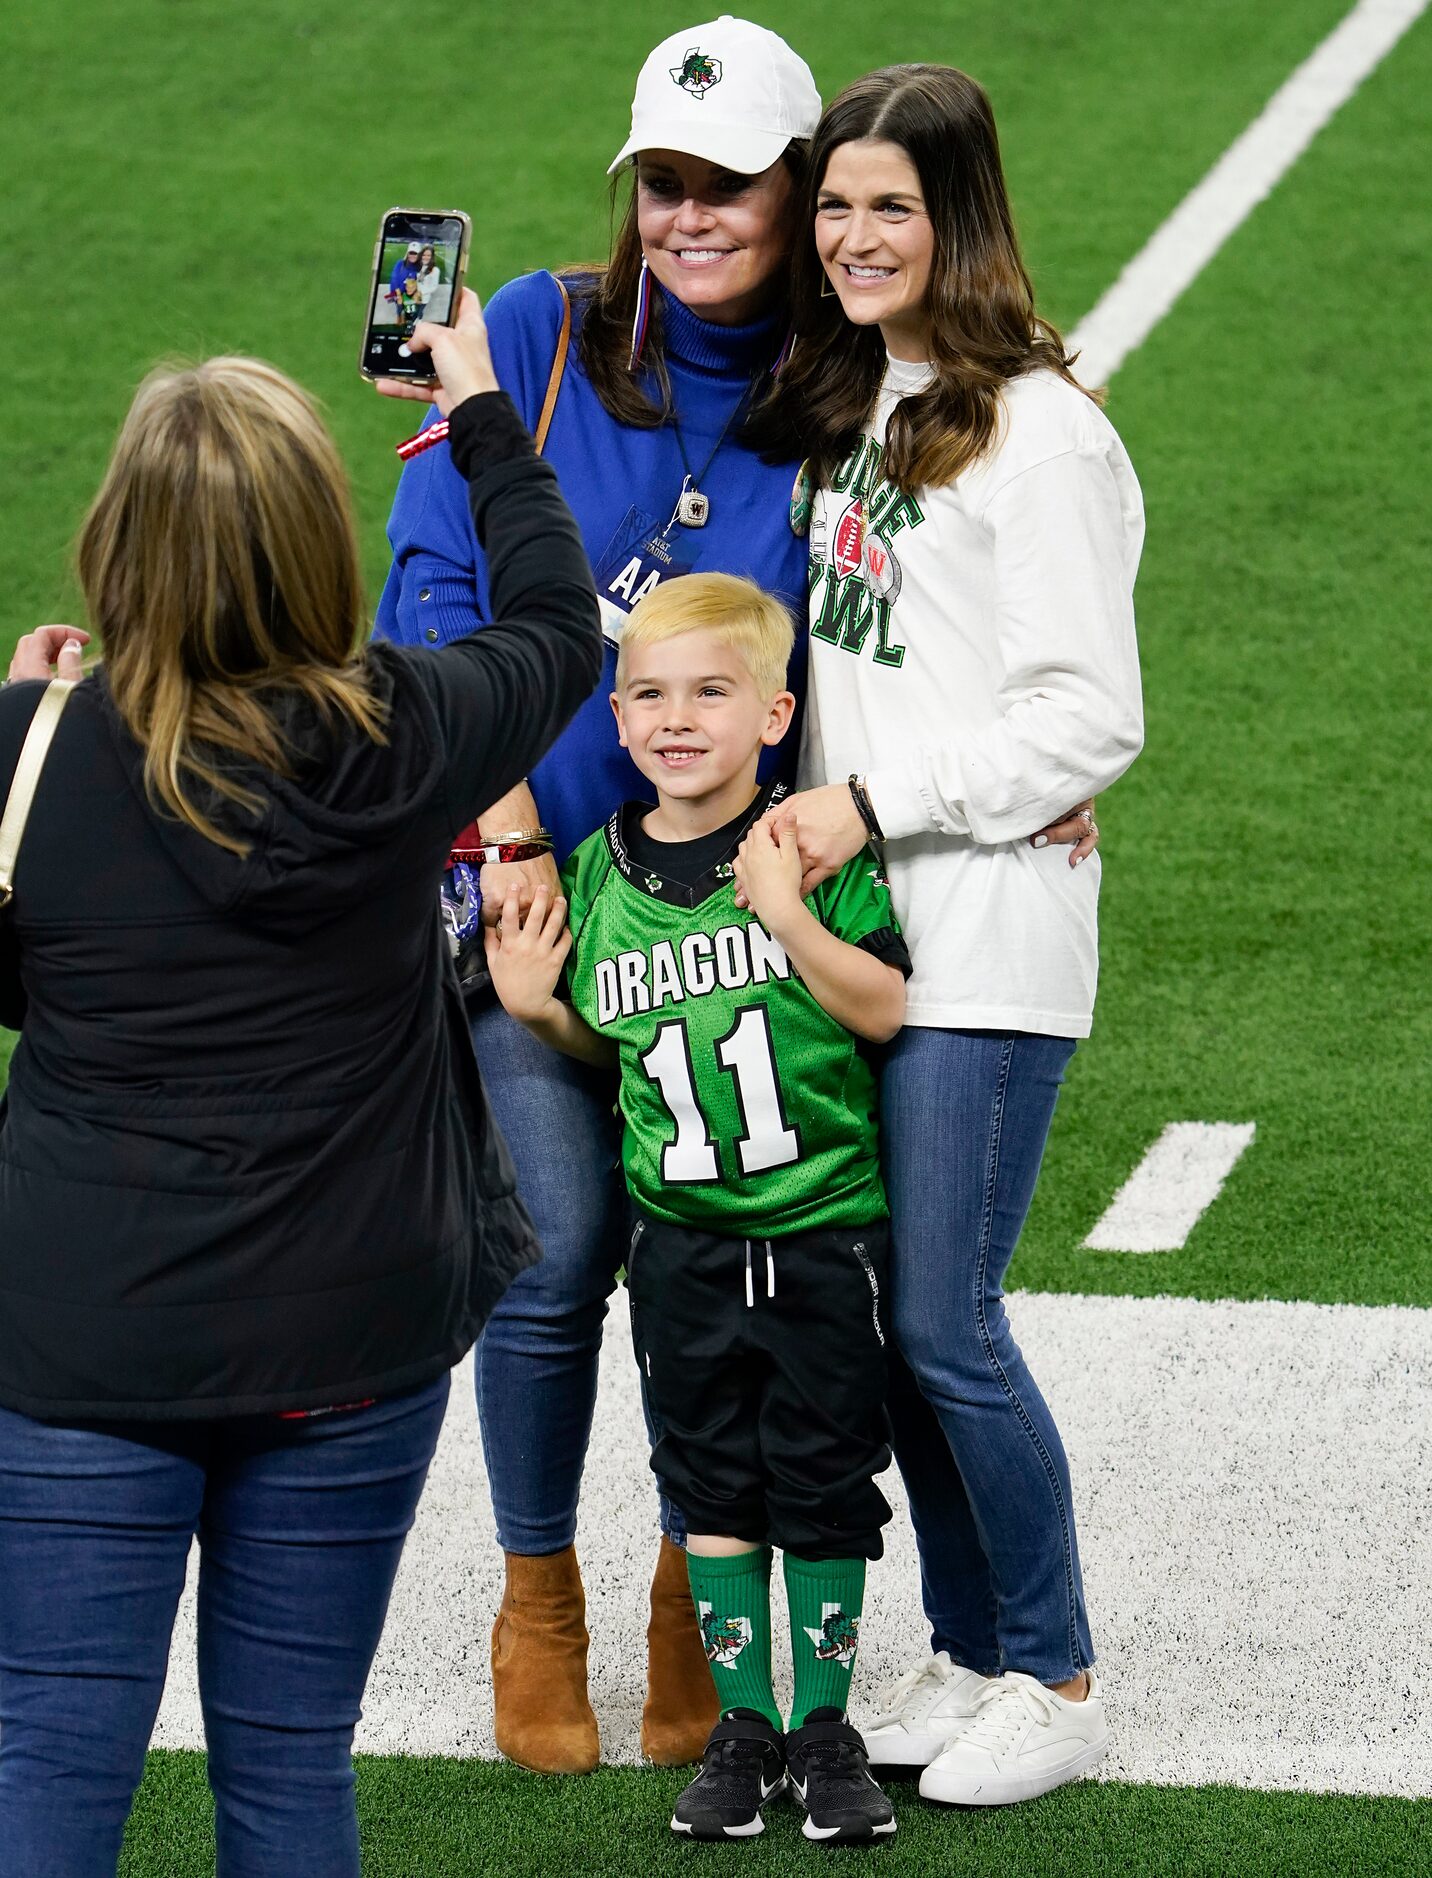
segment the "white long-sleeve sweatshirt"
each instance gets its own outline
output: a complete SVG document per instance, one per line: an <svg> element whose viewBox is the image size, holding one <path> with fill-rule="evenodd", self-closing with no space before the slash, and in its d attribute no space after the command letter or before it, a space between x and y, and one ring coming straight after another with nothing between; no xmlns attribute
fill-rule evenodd
<svg viewBox="0 0 1432 1878"><path fill-rule="evenodd" d="M1046 370L1012 381L1002 396L1002 420L994 445L951 485L903 497L879 472L886 423L898 400L927 386L930 368L891 360L870 427L828 488L816 491L811 527L811 666L801 770L804 787L863 773L884 834L894 903L914 960L905 1020L912 1025L1021 1030L1080 1038L1090 1031L1097 976L1098 856L1071 870L1068 847L1031 850L1025 838L1122 775L1142 746L1142 709L1132 596L1143 536L1142 496L1126 451L1103 413L1074 387Z"/></svg>

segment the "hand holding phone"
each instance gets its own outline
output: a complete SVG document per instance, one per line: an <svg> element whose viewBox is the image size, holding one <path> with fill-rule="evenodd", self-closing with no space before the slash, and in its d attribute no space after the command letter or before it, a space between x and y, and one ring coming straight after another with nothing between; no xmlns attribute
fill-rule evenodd
<svg viewBox="0 0 1432 1878"><path fill-rule="evenodd" d="M464 212L392 209L382 217L376 240L359 370L366 377L420 382L432 380L431 359L411 342L419 322L452 326L457 315L470 246L471 222Z"/></svg>
<svg viewBox="0 0 1432 1878"><path fill-rule="evenodd" d="M492 365L486 328L477 294L466 287L462 294L454 327L422 321L415 327L409 343L415 353L429 355L438 380L437 384L385 379L377 379L377 388L382 395L436 404L444 416L471 395L500 389Z"/></svg>

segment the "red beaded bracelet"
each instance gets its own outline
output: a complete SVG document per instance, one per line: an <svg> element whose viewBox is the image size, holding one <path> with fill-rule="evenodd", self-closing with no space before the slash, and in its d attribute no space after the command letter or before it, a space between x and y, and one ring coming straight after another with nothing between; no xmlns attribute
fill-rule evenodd
<svg viewBox="0 0 1432 1878"><path fill-rule="evenodd" d="M529 860L552 851L551 840L526 839L514 841L501 841L472 846L455 846L451 852L451 860L472 864L506 864Z"/></svg>

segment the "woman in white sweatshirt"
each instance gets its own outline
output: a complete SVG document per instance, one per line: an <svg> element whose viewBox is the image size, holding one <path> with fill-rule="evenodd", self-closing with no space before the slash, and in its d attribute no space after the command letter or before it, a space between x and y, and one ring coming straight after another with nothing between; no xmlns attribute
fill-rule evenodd
<svg viewBox="0 0 1432 1878"><path fill-rule="evenodd" d="M1144 531L1140 490L1118 435L1074 378L1060 336L1037 315L1014 233L991 110L981 87L951 67L891 67L854 83L824 112L811 152L813 247L797 254L794 301L800 343L782 378L781 399L810 456L792 518L809 513L811 662L800 794L792 800L808 888L877 836L913 962L905 1030L890 1049L882 1077L882 1129L893 1221L892 1316L899 1353L890 1411L920 1548L933 1658L898 1684L867 1736L872 1762L924 1763L922 1794L981 1805L1031 1797L1090 1767L1108 1746L1082 1592L1068 1469L1059 1435L1004 1318L1001 1282L1028 1208L1064 1068L1091 1023L1097 971L1098 858L1059 846L1070 807L1116 781L1142 747L1142 710L1131 595Z"/></svg>
<svg viewBox="0 0 1432 1878"><path fill-rule="evenodd" d="M446 321L450 300L450 292L444 292L443 272L432 246L421 249L416 277L417 293L421 310L420 317L440 324Z"/></svg>

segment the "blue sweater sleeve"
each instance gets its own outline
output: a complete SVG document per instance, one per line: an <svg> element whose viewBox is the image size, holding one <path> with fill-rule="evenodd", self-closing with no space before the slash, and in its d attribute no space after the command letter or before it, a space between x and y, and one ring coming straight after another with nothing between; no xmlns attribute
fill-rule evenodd
<svg viewBox="0 0 1432 1878"><path fill-rule="evenodd" d="M386 531L394 557L379 604L373 636L398 644L436 648L464 637L490 621L486 559L473 527L465 482L453 465L449 446L443 442L405 464ZM537 421L550 372L561 319L561 298L551 274L539 272L508 284L496 293L484 311L496 375L530 429Z"/></svg>

